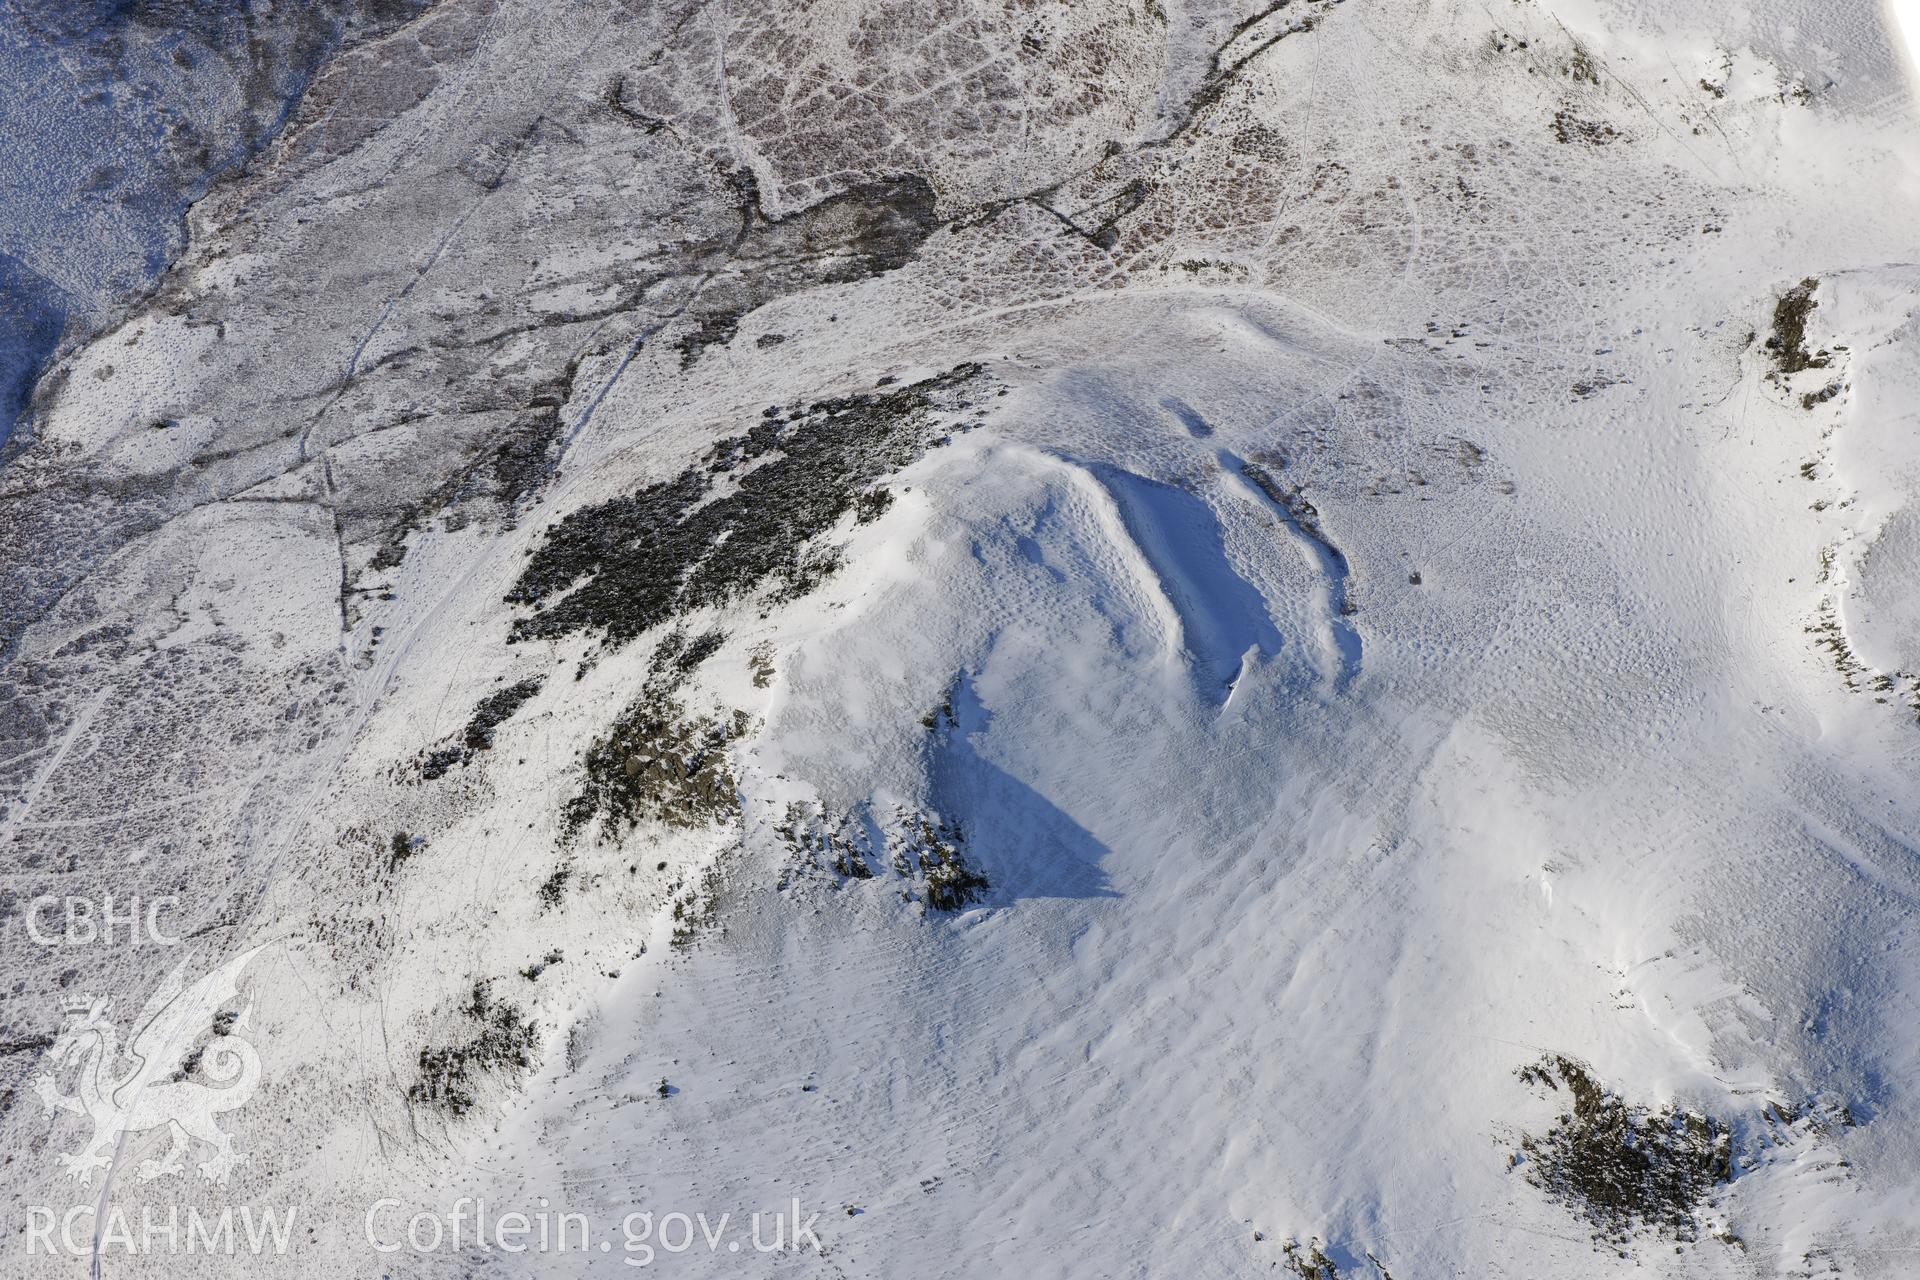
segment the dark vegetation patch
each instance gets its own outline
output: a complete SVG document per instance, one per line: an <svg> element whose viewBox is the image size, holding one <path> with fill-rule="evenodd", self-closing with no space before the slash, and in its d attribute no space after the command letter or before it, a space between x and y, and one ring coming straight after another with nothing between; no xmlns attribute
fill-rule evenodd
<svg viewBox="0 0 1920 1280"><path fill-rule="evenodd" d="M674 893L670 914L672 922L670 946L678 950L685 950L697 940L703 930L710 928L716 921L719 911L719 895L724 883L722 868L716 863L706 867L694 885Z"/></svg>
<svg viewBox="0 0 1920 1280"><path fill-rule="evenodd" d="M1812 638L1815 646L1825 652L1850 691L1859 691L1862 680L1870 674L1869 669L1853 651L1831 600L1821 602L1815 621L1803 628ZM1823 552L1823 580L1829 576L1831 551Z"/></svg>
<svg viewBox="0 0 1920 1280"><path fill-rule="evenodd" d="M544 487L558 467L560 453L562 388L558 385L539 391L503 430L499 441L490 452L483 452L442 485L401 510L368 563L369 571L382 572L399 566L406 556L408 538L428 521L444 514L446 528L453 531L468 524L468 504L481 500L495 505L503 524L511 526L516 512Z"/></svg>
<svg viewBox="0 0 1920 1280"><path fill-rule="evenodd" d="M728 720L688 715L681 706L663 694L648 692L623 712L606 735L586 749L583 788L563 810L563 829L570 840L598 818L604 835L616 835L647 819L682 828L696 828L725 820L737 812L737 783L726 754L731 744L746 731L751 720L741 711Z"/></svg>
<svg viewBox="0 0 1920 1280"><path fill-rule="evenodd" d="M1547 1055L1517 1072L1524 1083L1565 1095L1571 1108L1562 1112L1544 1134L1523 1136L1521 1143L1526 1176L1537 1187L1588 1221L1597 1240L1621 1244L1638 1231L1650 1229L1677 1240L1692 1241L1697 1235L1696 1214L1713 1188L1732 1179L1731 1141L1727 1127L1715 1119L1671 1104L1658 1110L1627 1102L1595 1079L1585 1064L1561 1055Z"/></svg>
<svg viewBox="0 0 1920 1280"><path fill-rule="evenodd" d="M770 687L775 673L774 657L771 647L763 642L749 655L749 663L754 687L763 689Z"/></svg>
<svg viewBox="0 0 1920 1280"><path fill-rule="evenodd" d="M38 1035L0 1039L0 1057L31 1053L38 1053L52 1046L54 1041L52 1036Z"/></svg>
<svg viewBox="0 0 1920 1280"><path fill-rule="evenodd" d="M736 336L741 317L748 308L743 307L738 310L717 311L696 317L694 327L679 338L675 344L681 355L681 367L686 368L696 361L701 353L709 346L725 346Z"/></svg>
<svg viewBox="0 0 1920 1280"><path fill-rule="evenodd" d="M1809 369L1831 367L1831 357L1827 351L1809 352L1806 345L1806 327L1808 318L1817 305L1813 297L1820 281L1816 278L1809 277L1783 294L1775 304L1771 331L1763 346L1773 356L1776 377L1797 373Z"/></svg>
<svg viewBox="0 0 1920 1280"><path fill-rule="evenodd" d="M390 872L396 869L422 847L426 844L424 838L415 837L404 831L395 831L390 840L388 866Z"/></svg>
<svg viewBox="0 0 1920 1280"><path fill-rule="evenodd" d="M537 396L509 427L501 443L487 456L461 496L484 495L510 511L519 507L545 486L559 466L561 426L559 411L562 404L557 393L550 392Z"/></svg>
<svg viewBox="0 0 1920 1280"><path fill-rule="evenodd" d="M477 752L491 750L498 727L517 712L541 690L545 676L536 675L489 694L479 702L457 741L443 744L424 753L418 762L421 779L432 781L441 777L454 768L468 763Z"/></svg>
<svg viewBox="0 0 1920 1280"><path fill-rule="evenodd" d="M199 1077L206 1052L211 1045L212 1039L230 1035L237 1020L237 1014L232 1011L220 1011L211 1021L209 1030L201 1033L194 1041L171 1076L174 1084Z"/></svg>
<svg viewBox="0 0 1920 1280"><path fill-rule="evenodd" d="M985 876L979 873L967 862L963 852L964 836L958 824L952 826L936 825L923 819L920 824L919 839L912 847L918 859L926 904L932 910L953 911L980 899L990 885Z"/></svg>
<svg viewBox="0 0 1920 1280"><path fill-rule="evenodd" d="M1325 530L1316 507L1306 497L1302 485L1287 485L1267 467L1258 463L1243 463L1240 469L1280 510L1298 533L1317 546L1324 558L1331 580L1332 604L1342 618L1354 616L1359 610L1349 587L1350 566L1345 554L1331 539ZM1426 481L1416 472L1410 473L1413 483L1424 485ZM1288 463L1282 457L1277 463L1283 470Z"/></svg>
<svg viewBox="0 0 1920 1280"><path fill-rule="evenodd" d="M863 826L856 826L847 819L833 825L813 820L802 805L790 804L785 819L776 830L787 844L790 853L805 865L826 868L844 880L868 880L874 877L871 855L871 841Z"/></svg>
<svg viewBox="0 0 1920 1280"><path fill-rule="evenodd" d="M620 645L688 610L725 604L772 584L797 594L813 588L837 565L837 556L809 545L849 513L881 479L918 458L945 436L936 413L960 407L959 392L980 370L965 364L943 375L901 388L824 400L799 410L770 409L752 430L716 443L699 465L635 493L576 511L553 525L505 600L534 610L513 623L508 641L558 638L578 632L598 632L610 645Z"/></svg>
<svg viewBox="0 0 1920 1280"><path fill-rule="evenodd" d="M1598 87L1601 81L1598 67L1587 49L1575 41L1565 73L1574 81Z"/></svg>
<svg viewBox="0 0 1920 1280"><path fill-rule="evenodd" d="M520 970L521 976L529 981L535 981L550 967L564 962L564 953L558 948L548 951L541 960L530 964Z"/></svg>
<svg viewBox="0 0 1920 1280"><path fill-rule="evenodd" d="M777 298L819 285L858 281L894 271L912 260L925 240L939 226L934 189L922 176L908 174L864 183L776 220L765 216L756 179L747 170L730 175L743 216L740 231L725 251L724 266L715 272L687 309L694 327L677 341L684 368L697 360L707 347L731 342L744 315Z"/></svg>
<svg viewBox="0 0 1920 1280"><path fill-rule="evenodd" d="M1343 552L1333 544L1323 528L1317 509L1306 497L1302 485L1287 485L1267 467L1258 463L1247 463L1242 466L1242 473L1286 514L1303 535L1319 545L1340 569L1344 570L1347 562ZM1287 463L1282 459L1278 465L1284 469Z"/></svg>
<svg viewBox="0 0 1920 1280"><path fill-rule="evenodd" d="M714 630L690 640L677 633L662 643L661 651L656 658L656 664L664 663L670 670L673 677L685 677L723 647L726 639L725 632Z"/></svg>
<svg viewBox="0 0 1920 1280"><path fill-rule="evenodd" d="M535 675L485 697L477 705L463 732L462 744L473 751L490 750L498 727L538 693L545 677Z"/></svg>
<svg viewBox="0 0 1920 1280"><path fill-rule="evenodd" d="M194 1041L171 1077L177 1083L198 1077L207 1051L212 1045L212 1040L231 1035L238 1021L238 1012L230 1010L222 1010L215 1013L210 1021L208 1030L201 1033Z"/></svg>
<svg viewBox="0 0 1920 1280"><path fill-rule="evenodd" d="M1552 126L1557 141L1563 144L1577 143L1592 146L1601 146L1611 144L1622 136L1612 126L1602 122L1584 120L1563 109L1556 112Z"/></svg>
<svg viewBox="0 0 1920 1280"><path fill-rule="evenodd" d="M1835 380L1816 392L1805 393L1801 397L1801 403L1803 408L1810 410L1837 397L1843 389L1843 385L1839 380Z"/></svg>
<svg viewBox="0 0 1920 1280"><path fill-rule="evenodd" d="M1339 1280L1338 1268L1332 1259L1327 1256L1318 1241L1308 1242L1304 1247L1299 1241L1289 1241L1283 1247L1283 1258L1288 1268L1303 1280Z"/></svg>
<svg viewBox="0 0 1920 1280"><path fill-rule="evenodd" d="M968 859L962 827L920 810L898 809L888 821L874 821L866 813L841 815L837 819L791 804L776 833L785 841L797 871L829 871L843 881L873 880L878 869L889 869L908 883L907 897L917 896L930 910L951 912L982 899L992 885Z"/></svg>
<svg viewBox="0 0 1920 1280"><path fill-rule="evenodd" d="M925 714L921 719L922 727L932 732L950 732L958 727L958 721L953 706L952 693L948 692L943 698L942 704L936 709Z"/></svg>
<svg viewBox="0 0 1920 1280"><path fill-rule="evenodd" d="M567 861L558 865L542 883L535 893L543 911L557 908L564 899L566 888L572 877L574 868L571 862Z"/></svg>
<svg viewBox="0 0 1920 1280"><path fill-rule="evenodd" d="M512 1004L492 998L487 980L475 982L468 1002L458 1011L469 1033L466 1038L446 1047L422 1047L419 1056L420 1079L409 1087L409 1098L441 1106L455 1115L463 1115L475 1105L478 1077L484 1072L501 1070L524 1071L532 1066L532 1051L537 1039L537 1027Z"/></svg>

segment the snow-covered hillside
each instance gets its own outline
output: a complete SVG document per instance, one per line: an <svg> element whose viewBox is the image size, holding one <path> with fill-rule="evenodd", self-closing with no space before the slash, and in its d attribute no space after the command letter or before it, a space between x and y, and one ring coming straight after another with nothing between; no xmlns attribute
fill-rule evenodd
<svg viewBox="0 0 1920 1280"><path fill-rule="evenodd" d="M151 285L181 245L183 211L213 180L235 170L274 133L317 66L343 41L389 29L421 9L420 0L316 0L284 6L207 3L190 0L137 4L119 0L5 0L0 10L0 131L7 139L0 160L0 445L26 405L42 363L63 341L81 341Z"/></svg>
<svg viewBox="0 0 1920 1280"><path fill-rule="evenodd" d="M45 373L0 486L7 917L3 1119L8 1275L792 1275L1759 1277L1919 1275L1920 408L1920 113L1897 31L1877 4L1337 0L703 5L444 0L331 58L247 172L208 192L157 291ZM142 1230L142 1215L295 1212L284 1248L196 1250ZM111 896L167 905L162 939L61 929ZM566 1212L590 1234L512 1250L473 1225ZM819 1244L763 1254L746 1223L796 1209Z"/></svg>

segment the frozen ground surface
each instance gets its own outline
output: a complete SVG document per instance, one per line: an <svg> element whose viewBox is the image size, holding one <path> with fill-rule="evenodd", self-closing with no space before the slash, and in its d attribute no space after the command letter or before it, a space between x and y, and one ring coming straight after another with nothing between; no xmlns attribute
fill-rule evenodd
<svg viewBox="0 0 1920 1280"><path fill-rule="evenodd" d="M1920 244L1920 114L1891 12L1867 1L1284 2L827 0L802 6L443 0L328 59L260 155L196 202L172 267L38 379L23 447L0 473L0 850L8 880L0 1104L9 1275L308 1277L627 1274L627 1213L732 1215L732 1237L646 1258L669 1274L838 1276L1903 1277L1920 1274L1920 751ZM32 1209L299 1208L284 1255L25 1251ZM609 1249L374 1251L362 1224L381 1199L380 1240L463 1203L586 1215ZM175 896L174 945L39 945L23 926L35 899ZM741 1220L799 1201L825 1249L756 1255ZM171 1161L165 1124L213 1098L213 1128Z"/></svg>
<svg viewBox="0 0 1920 1280"><path fill-rule="evenodd" d="M320 62L344 37L398 21L421 6L409 0L377 0L367 5L315 0L280 7L195 0L137 3L120 0L4 0L0 10L0 257L0 444L4 442L43 361L56 350L71 319L73 339L81 340L149 286L182 245L184 212L214 178L232 171L276 129Z"/></svg>

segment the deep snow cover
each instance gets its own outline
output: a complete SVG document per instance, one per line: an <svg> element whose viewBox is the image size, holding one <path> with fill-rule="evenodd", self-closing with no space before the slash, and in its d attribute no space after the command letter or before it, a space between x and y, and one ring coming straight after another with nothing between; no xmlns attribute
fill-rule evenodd
<svg viewBox="0 0 1920 1280"><path fill-rule="evenodd" d="M0 479L0 811L4 1275L711 1276L1902 1277L1920 1274L1920 110L1902 28L1876 1L1475 0L819 0L798 4L442 0L427 6L238 6L250 28L200 27L189 4L89 8L90 75L138 81L251 159L206 188L148 290L155 222L105 219L0 257L0 376L32 385ZM70 153L126 145L144 166L103 178L168 207L222 167L144 142L51 134L10 154L0 198L81 209ZM78 314L40 287L58 264L103 283ZM98 43L132 9L140 40Z"/></svg>

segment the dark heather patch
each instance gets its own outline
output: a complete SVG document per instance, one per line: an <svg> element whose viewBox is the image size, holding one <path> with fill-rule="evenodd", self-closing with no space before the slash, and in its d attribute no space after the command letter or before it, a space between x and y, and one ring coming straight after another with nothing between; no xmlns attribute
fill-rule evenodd
<svg viewBox="0 0 1920 1280"><path fill-rule="evenodd" d="M56 349L67 319L67 294L56 285L10 254L0 251L0 459L5 457L4 449L16 419L27 410L43 360Z"/></svg>
<svg viewBox="0 0 1920 1280"><path fill-rule="evenodd" d="M453 477L417 501L400 509L367 567L376 572L393 569L404 561L410 537L431 520L440 516L450 531L467 526L476 503L489 509L502 527L513 527L519 510L530 502L551 479L559 464L561 431L557 393L541 392L509 422L493 450L479 453Z"/></svg>
<svg viewBox="0 0 1920 1280"><path fill-rule="evenodd" d="M1842 382L1835 381L1830 383L1819 391L1806 393L1801 396L1802 407L1810 410L1835 398L1844 389Z"/></svg>
<svg viewBox="0 0 1920 1280"><path fill-rule="evenodd" d="M735 601L767 586L785 586L789 595L812 589L838 564L835 554L808 545L839 522L879 480L916 460L945 436L937 414L960 406L959 391L980 372L977 365L966 365L908 387L824 400L788 415L775 408L752 430L716 443L699 465L638 492L573 512L552 526L505 601L534 608L511 626L508 641L560 638L577 632L597 632L617 647L685 612Z"/></svg>
<svg viewBox="0 0 1920 1280"><path fill-rule="evenodd" d="M683 675L691 672L723 647L726 638L724 633L713 630L689 642L673 656L672 663L674 670Z"/></svg>
<svg viewBox="0 0 1920 1280"><path fill-rule="evenodd" d="M1348 565L1343 552L1329 539L1321 523L1317 509L1305 496L1303 487L1297 484L1290 487L1284 484L1266 467L1256 463L1248 463L1241 466L1242 473L1286 514L1305 537L1319 545L1339 571L1346 572Z"/></svg>
<svg viewBox="0 0 1920 1280"><path fill-rule="evenodd" d="M498 503L509 515L545 486L557 469L560 455L560 400L553 392L536 397L510 424L503 438L460 497L486 496Z"/></svg>
<svg viewBox="0 0 1920 1280"><path fill-rule="evenodd" d="M470 757L470 751L458 744L449 744L431 749L422 755L418 765L420 778L425 781L434 781L444 776L453 769L465 764Z"/></svg>
<svg viewBox="0 0 1920 1280"><path fill-rule="evenodd" d="M890 819L877 820L871 810L859 810L832 817L824 813L811 814L801 805L789 805L784 821L774 829L786 844L791 860L788 875L826 871L846 882L873 879L876 867L889 868L917 891L929 910L951 912L982 900L992 884L967 858L965 833L959 823L948 823L928 811L896 810Z"/></svg>
<svg viewBox="0 0 1920 1280"><path fill-rule="evenodd" d="M1563 144L1577 143L1592 146L1607 145L1619 139L1621 135L1611 125L1582 119L1565 110L1556 111L1552 124L1556 140Z"/></svg>
<svg viewBox="0 0 1920 1280"><path fill-rule="evenodd" d="M420 758L419 771L421 779L430 781L440 778L454 768L466 764L478 752L492 749L496 729L536 695L544 684L544 676L533 676L488 695L479 702L457 742L444 744L428 751Z"/></svg>
<svg viewBox="0 0 1920 1280"><path fill-rule="evenodd" d="M408 1089L410 1099L439 1105L456 1115L467 1113L476 1103L477 1077L483 1072L501 1070L525 1071L532 1066L531 1054L537 1038L537 1025L526 1019L516 1006L491 998L488 981L475 982L469 1001L459 1012L471 1031L467 1038L451 1046L421 1048L419 1055L420 1078Z"/></svg>
<svg viewBox="0 0 1920 1280"><path fill-rule="evenodd" d="M768 219L761 210L758 186L747 173L734 178L741 200L744 228L731 248L724 266L707 282L687 311L695 326L676 342L684 367L695 362L707 347L732 342L742 316L775 299L819 285L852 282L892 272L910 262L938 224L935 191L923 177L905 175L862 184L779 219Z"/></svg>
<svg viewBox="0 0 1920 1280"><path fill-rule="evenodd" d="M564 898L567 887L572 878L574 870L572 862L561 862L549 875L538 888L536 892L542 911L557 909Z"/></svg>
<svg viewBox="0 0 1920 1280"><path fill-rule="evenodd" d="M463 745L474 751L491 750L496 729L537 694L544 683L544 676L533 676L491 694L479 701L463 733Z"/></svg>
<svg viewBox="0 0 1920 1280"><path fill-rule="evenodd" d="M835 824L813 819L800 804L789 803L784 822L775 829L786 843L790 854L799 865L811 868L826 867L843 880L867 880L873 878L871 840L864 824L857 824L851 815L844 816Z"/></svg>
<svg viewBox="0 0 1920 1280"><path fill-rule="evenodd" d="M1304 1247L1299 1241L1289 1241L1282 1246L1283 1259L1288 1268L1301 1280L1341 1280L1336 1263L1324 1251L1320 1241L1309 1241Z"/></svg>
<svg viewBox="0 0 1920 1280"><path fill-rule="evenodd" d="M1629 1103L1597 1082L1585 1064L1561 1055L1548 1055L1517 1072L1522 1082L1557 1092L1564 1087L1571 1104L1542 1135L1524 1135L1521 1144L1528 1181L1588 1221L1597 1240L1623 1243L1637 1231L1650 1229L1682 1242L1697 1237L1696 1213L1711 1190L1732 1178L1731 1145L1727 1127L1716 1119L1670 1105L1659 1110Z"/></svg>
<svg viewBox="0 0 1920 1280"><path fill-rule="evenodd" d="M934 910L953 912L980 899L990 887L988 880L968 863L963 852L964 836L958 824L949 826L922 819L919 824L918 839L911 847L919 862L927 907Z"/></svg>
<svg viewBox="0 0 1920 1280"><path fill-rule="evenodd" d="M598 818L604 835L616 835L647 819L682 828L695 828L730 819L738 810L737 783L727 756L730 745L746 731L750 719L739 711L728 721L687 715L677 703L659 693L647 693L625 710L606 736L591 745L585 754L583 788L563 810L563 829L569 841Z"/></svg>
<svg viewBox="0 0 1920 1280"><path fill-rule="evenodd" d="M1793 374L1809 369L1830 367L1831 359L1827 352L1811 353L1806 349L1806 325L1808 317L1817 305L1813 297L1819 283L1818 278L1807 278L1781 296L1774 309L1772 332L1763 345L1773 356L1778 374Z"/></svg>

